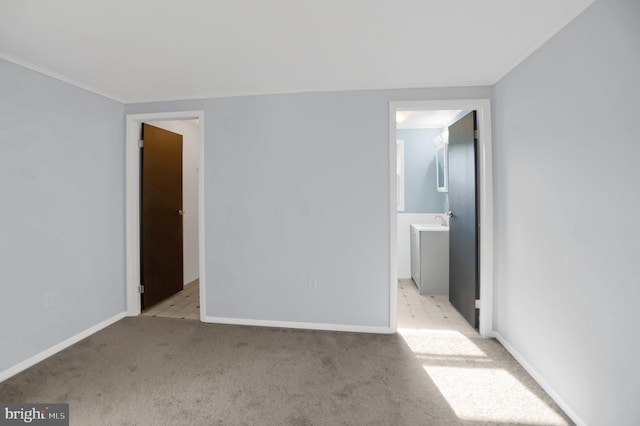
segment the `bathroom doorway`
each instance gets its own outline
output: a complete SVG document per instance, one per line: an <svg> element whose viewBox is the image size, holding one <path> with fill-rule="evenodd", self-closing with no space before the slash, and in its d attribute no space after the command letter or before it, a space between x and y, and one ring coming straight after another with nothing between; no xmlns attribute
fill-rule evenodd
<svg viewBox="0 0 640 426"><path fill-rule="evenodd" d="M410 273L409 226L411 222L437 222L436 216L440 216L449 211L448 196L437 190L436 176L435 151L439 144L444 143L449 125L473 111L477 113L478 132L477 152L478 196L477 212L480 228L484 231L479 234L478 252L481 252L479 268L479 292L482 296L477 305L479 309L479 321L475 324L482 336L491 335L492 303L492 218L490 105L488 100L461 100L459 101L425 101L391 102L389 113L390 143L390 174L391 180L390 215L391 219L390 230L390 269L391 273L390 288L390 323L393 329L397 328L398 279L403 279L406 286ZM403 186L398 184L399 179L406 178L413 166L406 161L414 161L406 139L411 139L411 133L415 134L422 133L423 143L431 143L421 155L427 164L423 169L420 182L423 186L416 190L410 182L416 176L409 176L404 182L404 210L399 209L399 192ZM427 211L415 211L417 204L411 200L413 196L411 192L432 194ZM405 138L403 145L405 161L398 157L398 140ZM411 132L406 130L412 128L417 130ZM429 129L430 125L431 131L416 129Z"/></svg>

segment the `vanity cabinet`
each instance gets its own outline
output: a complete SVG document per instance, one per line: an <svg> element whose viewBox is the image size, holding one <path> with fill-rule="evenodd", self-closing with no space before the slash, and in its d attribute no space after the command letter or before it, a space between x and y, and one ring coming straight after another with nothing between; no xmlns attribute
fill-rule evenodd
<svg viewBox="0 0 640 426"><path fill-rule="evenodd" d="M422 295L449 295L449 236L448 227L432 224L413 224L410 226L411 262L411 275L414 282Z"/></svg>

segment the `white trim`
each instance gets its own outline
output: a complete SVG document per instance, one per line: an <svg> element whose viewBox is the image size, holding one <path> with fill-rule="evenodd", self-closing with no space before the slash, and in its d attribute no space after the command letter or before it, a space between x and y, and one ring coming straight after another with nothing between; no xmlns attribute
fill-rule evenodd
<svg viewBox="0 0 640 426"><path fill-rule="evenodd" d="M437 192L448 193L448 141L439 145L436 149L435 155L436 171L436 182ZM440 169L444 170L443 171L442 175L443 177L441 183L440 179ZM440 152L442 152L442 160L440 160Z"/></svg>
<svg viewBox="0 0 640 426"><path fill-rule="evenodd" d="M123 103L147 103L181 101L232 98L258 96L285 95L317 93L334 93L364 91L395 90L399 91L417 89L463 87L468 87L491 86L493 79L458 81L415 82L399 84L380 84L372 86L329 87L313 88L285 87L274 90L252 91L239 91L220 93L216 93L208 92L195 95L176 95L165 97L147 97L126 99Z"/></svg>
<svg viewBox="0 0 640 426"><path fill-rule="evenodd" d="M206 279L205 256L205 180L204 176L205 170L205 163L204 159L205 153L205 134L204 129L205 125L204 116L204 111L200 111L198 116L199 118L199 134L198 167L198 210L199 218L198 223L199 243L199 307L201 321L206 312L206 290L205 285Z"/></svg>
<svg viewBox="0 0 640 426"><path fill-rule="evenodd" d="M576 413L543 378L523 356L498 332L494 332L494 336L502 345L514 358L554 401L571 419L578 426L585 426L588 424L579 417Z"/></svg>
<svg viewBox="0 0 640 426"><path fill-rule="evenodd" d="M0 373L0 382L1 382L27 369L53 355L67 348L81 340L103 329L120 320L126 316L126 312L122 312L97 324L92 327L73 336L37 354L1 372Z"/></svg>
<svg viewBox="0 0 640 426"><path fill-rule="evenodd" d="M139 224L140 210L139 201L140 197L139 178L140 152L138 146L141 123L146 122L172 120L199 119L198 193L199 227L199 275L200 309L201 321L206 312L205 279L205 250L204 237L205 229L204 196L204 126L204 111L179 111L177 112L138 114L130 114L126 116L126 145L125 149L126 161L126 278L127 316L138 316L141 311L138 289L140 282L140 228Z"/></svg>
<svg viewBox="0 0 640 426"><path fill-rule="evenodd" d="M112 94L108 93L96 88L69 78L45 68L33 64L4 53L0 53L0 58L17 65L23 67L41 74L93 93L121 103L126 103L125 100Z"/></svg>
<svg viewBox="0 0 640 426"><path fill-rule="evenodd" d="M398 179L397 182L397 212L404 212L405 208L405 177L404 140L396 139L396 174Z"/></svg>
<svg viewBox="0 0 640 426"><path fill-rule="evenodd" d="M392 101L389 108L389 122L394 124L389 126L390 131L389 136L389 173L391 177L389 182L390 200L389 211L390 223L388 247L390 247L389 270L389 298L390 302L389 309L389 328L394 334L397 330L397 305L398 271L398 257L397 206L397 171L396 173L397 161L396 155L397 151L396 144L397 139L396 122L396 107L392 107Z"/></svg>
<svg viewBox="0 0 640 426"><path fill-rule="evenodd" d="M397 318L396 314L397 270L397 230L396 193L395 152L396 130L395 112L399 109L404 110L476 110L479 134L478 151L478 174L480 230L479 234L480 270L479 274L481 301L479 328L480 335L484 337L493 337L493 209L492 156L491 115L491 105L489 99L468 99L464 100L399 101L390 101L389 106L390 185L390 289L390 316L389 320L390 328L396 329Z"/></svg>
<svg viewBox="0 0 640 426"><path fill-rule="evenodd" d="M17 65L31 70L115 101L125 104L141 103L170 102L180 100L198 100L256 96L281 95L312 93L323 93L382 90L402 90L435 88L492 86L509 72L505 72L499 79L489 79L473 81L445 81L399 84L352 87L297 88L293 87L259 91L240 91L224 93L207 93L195 95L181 94L165 97L152 97L124 98L80 82L48 69L4 53L0 51L0 58ZM529 56L529 54L515 63L512 69ZM534 52L546 39L528 53ZM558 31L549 32L549 38Z"/></svg>
<svg viewBox="0 0 640 426"><path fill-rule="evenodd" d="M521 64L535 52L552 38L593 4L596 0L588 0L575 9L568 10L566 15L557 18L554 25L541 37L537 40L535 44L531 45L527 49L520 53L514 61L501 71L497 78L487 81L486 86L494 86Z"/></svg>
<svg viewBox="0 0 640 426"><path fill-rule="evenodd" d="M388 327L361 326L337 324L298 322L270 320L243 319L239 318L201 316L201 321L209 323L224 324L250 326L281 328L303 329L308 330L335 331L380 334L392 334L396 332Z"/></svg>

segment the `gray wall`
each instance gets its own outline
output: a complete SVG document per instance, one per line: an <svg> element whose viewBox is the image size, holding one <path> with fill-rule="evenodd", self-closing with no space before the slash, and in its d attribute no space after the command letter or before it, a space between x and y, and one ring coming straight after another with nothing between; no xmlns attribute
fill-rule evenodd
<svg viewBox="0 0 640 426"><path fill-rule="evenodd" d="M579 418L591 425L640 425L640 327L637 314L640 297L640 282L637 271L640 252L640 149L637 114L640 108L640 4L637 0L602 0L597 2L495 86L494 130L496 274L497 278L495 322L498 331L542 377Z"/></svg>
<svg viewBox="0 0 640 426"><path fill-rule="evenodd" d="M205 109L205 176L206 316L321 323L356 326L387 327L389 314L389 107L389 100L491 98L491 88L451 88L427 90L367 91L260 96L129 105L125 108L128 113ZM309 289L309 281L317 278L318 290Z"/></svg>
<svg viewBox="0 0 640 426"><path fill-rule="evenodd" d="M404 140L405 166L405 210L401 213L442 213L446 211L447 198L446 193L438 192L436 181L437 177L435 155L437 145L434 142L444 129L397 129L397 139Z"/></svg>
<svg viewBox="0 0 640 426"><path fill-rule="evenodd" d="M124 231L124 118L121 104L7 62L0 59L0 197L2 204L0 211L0 343L0 372L61 342L125 310Z"/></svg>
<svg viewBox="0 0 640 426"><path fill-rule="evenodd" d="M638 424L640 419L636 396L640 394L639 343L634 303L640 299L636 263L640 251L639 148L634 115L640 105L640 32L640 4L634 0L600 0L496 85L494 103L496 329L580 419L589 424ZM493 88L446 88L427 90L368 91L265 96L127 105L127 113L205 109L207 316L374 326L388 326L388 101L492 97ZM123 105L0 60L0 184L2 236L0 242L0 371L124 311L124 198ZM309 289L308 281L318 279L318 290Z"/></svg>

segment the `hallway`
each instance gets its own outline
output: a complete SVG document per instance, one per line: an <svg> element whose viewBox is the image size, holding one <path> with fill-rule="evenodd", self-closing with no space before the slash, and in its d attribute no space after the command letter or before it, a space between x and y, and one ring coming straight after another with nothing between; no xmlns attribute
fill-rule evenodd
<svg viewBox="0 0 640 426"><path fill-rule="evenodd" d="M196 320L200 320L199 285L199 280L195 280L185 285L183 290L161 302L143 311L140 315L145 316Z"/></svg>

